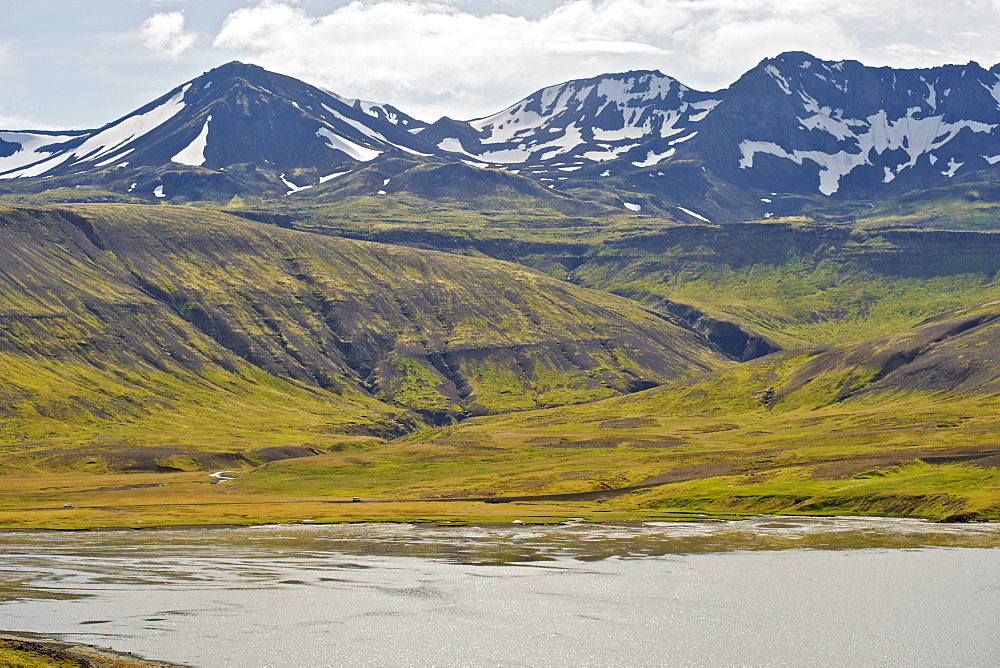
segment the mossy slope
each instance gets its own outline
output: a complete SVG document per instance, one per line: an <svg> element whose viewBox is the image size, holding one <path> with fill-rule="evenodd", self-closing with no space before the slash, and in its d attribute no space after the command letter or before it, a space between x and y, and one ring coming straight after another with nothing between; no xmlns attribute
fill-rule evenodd
<svg viewBox="0 0 1000 668"><path fill-rule="evenodd" d="M995 301L946 315L908 331L859 343L779 353L728 370L626 396L580 406L475 419L435 433L416 434L394 442L341 456L278 463L248 476L244 485L272 492L324 482L328 489L385 495L551 494L634 486L630 494L611 497L615 507L635 511L850 513L943 516L967 511L993 517L1000 514L1000 454L995 436L1000 430L1000 368L994 363L1000 344L1000 302Z"/></svg>
<svg viewBox="0 0 1000 668"><path fill-rule="evenodd" d="M275 445L304 442L297 430L314 433L397 435L417 425L411 409L429 419L555 405L611 396L688 374L726 366L725 358L697 336L628 300L576 287L516 265L289 231L222 214L182 208L117 205L83 205L62 209L6 207L0 213L0 358L4 371L0 394L7 443L108 432L110 426L128 423L155 435L145 441L190 430L189 442L213 433L231 447L235 438L267 423Z"/></svg>
<svg viewBox="0 0 1000 668"><path fill-rule="evenodd" d="M314 209L287 207L279 217L249 210L241 213L317 232L514 261L580 285L626 296L673 317L710 338L734 359L747 360L781 347L860 340L906 329L935 314L999 296L1000 233L904 229L864 229L820 223L801 218L722 225L680 225L670 220L641 215L601 217L569 216L552 209L534 208L515 199L468 205L397 195L384 197L350 197L338 203Z"/></svg>
<svg viewBox="0 0 1000 668"><path fill-rule="evenodd" d="M695 321L704 314L711 319L737 323L744 331L765 337L783 347L853 341L904 330L935 314L1000 296L1000 284L994 278L1000 267L1000 234L965 232L915 231L865 231L810 224L779 222L718 226L689 226L607 241L576 257L571 276L575 283L627 295L650 306ZM567 260L540 254L524 260L538 268L558 272ZM711 334L712 321L700 323Z"/></svg>

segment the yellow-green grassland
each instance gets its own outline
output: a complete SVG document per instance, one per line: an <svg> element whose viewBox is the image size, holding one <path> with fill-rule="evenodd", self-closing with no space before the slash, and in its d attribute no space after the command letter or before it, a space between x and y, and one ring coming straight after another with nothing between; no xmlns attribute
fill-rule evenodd
<svg viewBox="0 0 1000 668"><path fill-rule="evenodd" d="M440 522L546 522L743 516L756 513L1000 517L1000 288L996 237L990 233L843 229L801 220L718 226L623 218L609 222L609 234L569 238L601 213L552 210L525 244L512 241L531 221L526 209L504 228L452 205L432 225L375 217L369 241L337 222L336 211L313 212L281 227L219 209L124 204L0 205L0 527L70 529L287 522L419 521ZM416 204L403 201L392 210L397 217L414 216ZM471 222L461 235L443 225L464 219Z"/></svg>

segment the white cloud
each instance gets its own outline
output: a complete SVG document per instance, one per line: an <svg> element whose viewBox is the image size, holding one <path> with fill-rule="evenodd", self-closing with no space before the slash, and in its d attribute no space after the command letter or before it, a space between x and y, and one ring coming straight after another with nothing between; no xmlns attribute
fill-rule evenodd
<svg viewBox="0 0 1000 668"><path fill-rule="evenodd" d="M341 94L395 103L408 112L431 120L442 113L464 118L491 113L538 88L568 79L631 69L658 69L703 90L725 86L762 59L789 50L804 50L826 59L854 58L876 65L919 67L959 59L978 52L987 63L997 49L988 39L999 27L992 0L967 0L966 9L956 15L952 4L922 0L568 0L549 4L549 11L517 11L525 2L464 2L441 0L354 0L322 15L309 14L309 3L292 0L262 0L228 14L213 46L253 62L327 87ZM977 41L966 37L972 24L984 34ZM928 25L940 33L928 36ZM182 21L176 32L183 35Z"/></svg>
<svg viewBox="0 0 1000 668"><path fill-rule="evenodd" d="M654 0L573 0L536 19L505 13L476 14L442 2L420 2L413 0L354 1L323 16L310 16L301 4L277 0L266 0L230 14L215 40L215 46L244 56L264 66L324 85L340 93L408 105L407 111L432 118L446 100L449 115L458 116L492 112L537 88L573 77L591 76L610 70L663 67L668 50L657 43L656 36L682 24L687 12L673 10Z"/></svg>
<svg viewBox="0 0 1000 668"><path fill-rule="evenodd" d="M160 12L152 15L142 24L140 32L144 45L148 48L168 58L176 58L193 46L196 40L196 34L185 31L185 16L183 11L175 11L173 12Z"/></svg>
<svg viewBox="0 0 1000 668"><path fill-rule="evenodd" d="M841 58L850 57L857 53L857 47L843 32L837 22L827 17L818 16L794 20L781 17L774 17L753 21L737 21L720 24L701 34L695 41L702 68L708 71L724 73L732 71L735 64L740 70L748 70L763 59L785 51L806 51L820 58Z"/></svg>
<svg viewBox="0 0 1000 668"><path fill-rule="evenodd" d="M651 45L635 42L596 40L572 41L556 41L547 44L546 48L549 52L559 54L588 54L592 55L603 54L650 54L665 55L669 52Z"/></svg>
<svg viewBox="0 0 1000 668"><path fill-rule="evenodd" d="M51 130L60 129L48 124L42 123L17 115L6 114L4 109L0 106L0 130Z"/></svg>

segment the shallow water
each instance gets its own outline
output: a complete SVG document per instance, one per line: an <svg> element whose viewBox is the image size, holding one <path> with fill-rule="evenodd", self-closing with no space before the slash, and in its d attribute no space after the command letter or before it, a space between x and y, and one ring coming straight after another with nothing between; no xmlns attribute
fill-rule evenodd
<svg viewBox="0 0 1000 668"><path fill-rule="evenodd" d="M376 524L319 526L289 525L239 529L68 533L43 532L0 534L0 629L42 634L199 666L374 665L858 665L993 665L998 647L995 637L1000 611L1000 525L941 525L909 520L760 518L741 522L657 523L623 526L593 525L470 527Z"/></svg>

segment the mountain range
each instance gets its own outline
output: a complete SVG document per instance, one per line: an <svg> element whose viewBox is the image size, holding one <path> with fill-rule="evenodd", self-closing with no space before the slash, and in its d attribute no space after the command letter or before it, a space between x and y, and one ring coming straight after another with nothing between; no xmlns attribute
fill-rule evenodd
<svg viewBox="0 0 1000 668"><path fill-rule="evenodd" d="M307 200L334 192L390 196L469 184L522 191L543 199L592 202L637 214L653 214L688 223L727 222L794 215L809 210L834 211L848 203L885 202L918 190L993 179L1000 168L1000 65L987 70L976 63L910 70L869 67L855 61L826 61L794 51L764 60L723 91L701 92L655 70L609 74L547 87L488 117L466 121L443 118L426 124L389 105L349 99L259 67L233 62L207 72L96 131L0 131L0 190L39 193L59 188L99 186L109 196L135 201L225 201L236 195ZM375 167L381 178L367 178L338 191L354 175Z"/></svg>

